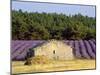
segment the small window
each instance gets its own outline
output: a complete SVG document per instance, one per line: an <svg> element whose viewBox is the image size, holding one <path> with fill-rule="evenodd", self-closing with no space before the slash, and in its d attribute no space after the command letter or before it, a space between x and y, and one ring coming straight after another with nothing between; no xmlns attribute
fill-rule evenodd
<svg viewBox="0 0 100 75"><path fill-rule="evenodd" d="M53 54L55 54L55 50L53 50Z"/></svg>

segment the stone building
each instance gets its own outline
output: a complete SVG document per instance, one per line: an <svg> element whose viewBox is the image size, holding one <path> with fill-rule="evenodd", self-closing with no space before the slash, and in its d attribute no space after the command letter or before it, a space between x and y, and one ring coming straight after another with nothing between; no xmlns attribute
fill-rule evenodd
<svg viewBox="0 0 100 75"><path fill-rule="evenodd" d="M41 55L43 55L49 58L49 59L62 60L69 60L74 59L73 50L74 49L70 48L72 47L66 44L62 41L58 40L50 40L46 42L41 44L42 45L39 45L33 48L34 52L34 56Z"/></svg>

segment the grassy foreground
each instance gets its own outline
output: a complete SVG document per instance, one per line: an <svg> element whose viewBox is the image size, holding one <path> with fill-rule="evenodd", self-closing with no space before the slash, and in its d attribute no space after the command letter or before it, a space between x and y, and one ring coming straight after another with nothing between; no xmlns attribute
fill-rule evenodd
<svg viewBox="0 0 100 75"><path fill-rule="evenodd" d="M52 63L48 64L38 64L28 65L24 65L24 61L12 61L12 74L27 73L31 73L42 72L46 72L61 71L76 70L91 69L95 69L96 65L94 64L96 63L95 60L91 60L87 59L89 60L83 59L74 59L76 60L64 61L53 61Z"/></svg>

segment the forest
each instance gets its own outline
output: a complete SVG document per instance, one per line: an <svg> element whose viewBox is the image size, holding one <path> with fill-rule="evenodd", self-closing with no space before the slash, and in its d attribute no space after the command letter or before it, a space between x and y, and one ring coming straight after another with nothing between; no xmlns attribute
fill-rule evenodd
<svg viewBox="0 0 100 75"><path fill-rule="evenodd" d="M50 13L42 12L43 13L35 12L29 12L25 11L24 13L21 9L19 10L12 10L12 23L11 30L12 36L12 40L46 40L50 39L67 40L78 40L82 39L83 40L96 39L96 17L93 17L83 16L81 13L73 15L66 15L61 13L61 14L54 13Z"/></svg>

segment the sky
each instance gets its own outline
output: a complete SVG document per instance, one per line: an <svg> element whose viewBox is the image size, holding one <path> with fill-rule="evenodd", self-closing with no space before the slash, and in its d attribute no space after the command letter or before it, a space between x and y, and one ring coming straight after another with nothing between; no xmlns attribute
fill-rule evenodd
<svg viewBox="0 0 100 75"><path fill-rule="evenodd" d="M41 12L52 13L56 13L60 14L61 13L67 15L74 15L79 13L85 16L94 17L95 17L95 6L80 5L76 5L62 4L47 3L32 2L28 2L22 1L24 2L18 1L12 1L12 10L17 10L22 9L22 11L32 12L36 12L43 13Z"/></svg>

